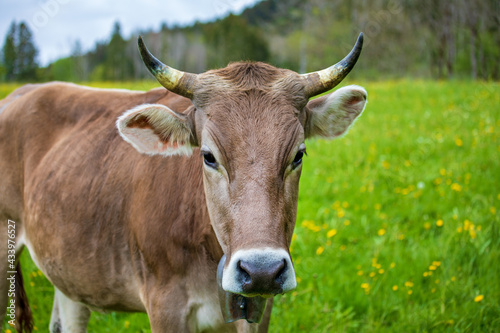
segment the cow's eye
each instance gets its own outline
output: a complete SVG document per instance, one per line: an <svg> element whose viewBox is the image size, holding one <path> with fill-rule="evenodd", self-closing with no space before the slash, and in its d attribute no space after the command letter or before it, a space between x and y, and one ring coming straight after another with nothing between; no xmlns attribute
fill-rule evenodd
<svg viewBox="0 0 500 333"><path fill-rule="evenodd" d="M208 151L203 151L201 152L204 160L205 165L212 168L217 169L217 161L212 153Z"/></svg>
<svg viewBox="0 0 500 333"><path fill-rule="evenodd" d="M305 147L299 150L295 156L293 161L292 164L292 168L294 169L301 165L304 154L306 154L306 152Z"/></svg>

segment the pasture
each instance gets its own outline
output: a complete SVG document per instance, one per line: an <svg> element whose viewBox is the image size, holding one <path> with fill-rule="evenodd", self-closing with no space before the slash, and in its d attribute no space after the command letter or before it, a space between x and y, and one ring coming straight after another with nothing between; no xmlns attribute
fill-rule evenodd
<svg viewBox="0 0 500 333"><path fill-rule="evenodd" d="M297 290L276 298L269 332L500 332L500 166L500 85L496 83L470 82L402 81L365 82L357 80L350 83L362 84L368 91L368 107L346 137L332 141L317 140L306 142L308 156L304 160L301 182L297 222L291 250L298 279ZM22 260L25 284L34 314L36 330L44 333L49 325L53 288L24 252ZM150 332L147 316L143 314L92 314L88 332ZM133 83L91 83L95 86L146 90L160 85L153 82ZM0 85L0 98L5 97L16 86ZM4 322L4 332L15 331Z"/></svg>

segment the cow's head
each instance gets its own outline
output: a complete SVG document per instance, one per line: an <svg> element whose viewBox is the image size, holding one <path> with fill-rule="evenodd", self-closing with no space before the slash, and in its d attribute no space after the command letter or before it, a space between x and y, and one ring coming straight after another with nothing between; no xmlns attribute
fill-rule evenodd
<svg viewBox="0 0 500 333"><path fill-rule="evenodd" d="M367 93L361 86L346 86L328 95L309 101L310 98L332 89L351 71L361 51L362 39L360 35L354 48L342 61L322 71L300 75L292 71L278 68L262 63L234 63L224 68L197 75L178 71L163 64L148 52L140 38L139 45L142 57L147 67L164 87L191 100L194 106L182 114L159 104L142 105L125 113L117 122L120 134L140 152L160 155L189 154L198 146L203 162L204 187L211 223L225 255L221 285L225 291L249 297L256 296L268 297L294 289L296 281L289 248L295 223L299 181L303 160L306 153L305 139L318 136L332 139L343 135L362 112L366 103Z"/></svg>

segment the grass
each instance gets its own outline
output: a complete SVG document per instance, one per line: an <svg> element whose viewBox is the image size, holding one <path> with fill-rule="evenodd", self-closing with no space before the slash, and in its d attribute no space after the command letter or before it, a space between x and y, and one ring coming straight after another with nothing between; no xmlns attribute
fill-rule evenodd
<svg viewBox="0 0 500 333"><path fill-rule="evenodd" d="M363 84L369 93L369 103L365 112L346 137L335 141L314 140L307 142L308 156L305 160L302 174L296 230L292 244L292 252L299 285L295 291L276 298L269 332L500 332L500 240L499 235L500 185L500 84L478 82L388 81ZM28 293L34 312L37 330L45 332L49 322L53 288L24 253L22 259ZM147 316L140 314L99 314L93 313L88 332L149 332ZM135 83L113 84L104 86L133 88ZM147 89L157 85L141 82L138 89ZM13 88L0 87L0 93Z"/></svg>

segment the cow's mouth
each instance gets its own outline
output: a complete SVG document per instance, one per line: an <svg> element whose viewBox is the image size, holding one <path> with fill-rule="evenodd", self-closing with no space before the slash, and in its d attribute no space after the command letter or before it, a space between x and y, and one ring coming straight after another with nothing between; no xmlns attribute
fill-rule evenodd
<svg viewBox="0 0 500 333"><path fill-rule="evenodd" d="M261 296L249 297L225 291L222 287L222 281L223 271L226 259L226 255L223 255L218 265L217 273L218 291L221 309L225 322L228 323L241 319L245 319L250 323L259 323L262 319L265 309L267 299Z"/></svg>

